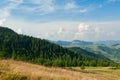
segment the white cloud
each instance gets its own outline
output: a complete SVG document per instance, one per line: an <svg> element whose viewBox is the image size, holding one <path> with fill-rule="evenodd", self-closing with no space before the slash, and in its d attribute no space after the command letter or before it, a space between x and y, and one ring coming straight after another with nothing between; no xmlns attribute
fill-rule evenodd
<svg viewBox="0 0 120 80"><path fill-rule="evenodd" d="M75 38L81 38L87 35L87 33L90 27L89 25L82 23L81 22L78 26L78 30L75 34Z"/></svg>
<svg viewBox="0 0 120 80"><path fill-rule="evenodd" d="M9 11L5 9L1 9L0 11L1 15L0 14L0 19L3 18L5 18L9 16L10 14L10 12Z"/></svg>
<svg viewBox="0 0 120 80"><path fill-rule="evenodd" d="M82 9L78 11L81 13L85 13L89 10L85 9Z"/></svg>
<svg viewBox="0 0 120 80"><path fill-rule="evenodd" d="M69 10L78 8L76 4L72 2L71 3L67 3L65 6L65 10Z"/></svg>
<svg viewBox="0 0 120 80"><path fill-rule="evenodd" d="M99 39L101 36L102 35L106 36L104 35L106 35L104 30L103 29L99 27L95 27L94 30L94 34L95 38Z"/></svg>
<svg viewBox="0 0 120 80"><path fill-rule="evenodd" d="M80 32L87 31L89 27L89 25L82 23L80 23L78 27L78 29Z"/></svg>
<svg viewBox="0 0 120 80"><path fill-rule="evenodd" d="M0 23L2 26L3 22L6 22L4 21L8 19L7 18L11 16L11 12L16 9L21 9L21 11L25 12L29 11L27 12L31 12L36 13L33 15L42 15L47 14L54 11L55 9L53 2L53 0L29 0L25 2L25 0L5 0L7 1L3 1L8 5L4 5L1 9L0 7ZM19 6L23 3L30 3L34 5L37 5L33 7L32 7L28 5L24 6Z"/></svg>
<svg viewBox="0 0 120 80"><path fill-rule="evenodd" d="M78 24L78 22L74 22L58 21L52 22L42 23L28 22L24 20L17 20L13 18L10 18L6 21L8 22L5 22L4 26L7 26L17 32L16 30L18 30L18 28L22 29L22 34L24 34L37 37L42 38L53 40L71 40L74 36L74 32L76 32L76 28L75 28ZM24 33L23 31L24 29Z"/></svg>
<svg viewBox="0 0 120 80"><path fill-rule="evenodd" d="M0 9L0 23L2 26L3 22L7 21L6 20L8 16L9 17L12 10L16 9L18 5L19 6L22 2L24 0L8 0L6 1L8 4L4 6L4 7Z"/></svg>
<svg viewBox="0 0 120 80"><path fill-rule="evenodd" d="M27 12L34 13L34 15L44 15L49 13L54 12L55 8L53 0L30 0L27 2L23 2L26 3L30 3L30 4L35 6L24 5L20 7L21 11L24 11L24 9L26 13Z"/></svg>
<svg viewBox="0 0 120 80"><path fill-rule="evenodd" d="M5 19L1 19L0 21L0 25L1 25L7 20Z"/></svg>
<svg viewBox="0 0 120 80"><path fill-rule="evenodd" d="M17 32L28 35L37 37L51 40L75 40L73 39L84 40L90 41L97 40L115 40L120 39L119 35L120 29L120 21L108 22L86 22L82 23L84 22L70 21L58 21L42 23L28 22L24 20L17 20L13 18L9 18L4 24L4 26L8 26L9 27Z"/></svg>
<svg viewBox="0 0 120 80"><path fill-rule="evenodd" d="M68 10L72 12L79 13L85 13L89 11L89 9L88 11L89 7L84 7L84 8L79 6L73 2L70 2L66 4L64 8L66 10Z"/></svg>
<svg viewBox="0 0 120 80"><path fill-rule="evenodd" d="M7 7L5 8L9 11L10 11L17 8L23 1L24 0L8 0L8 2L9 2Z"/></svg>
<svg viewBox="0 0 120 80"><path fill-rule="evenodd" d="M17 29L16 31L18 34L22 34L22 29L18 28L20 29Z"/></svg>
<svg viewBox="0 0 120 80"><path fill-rule="evenodd" d="M60 34L65 33L67 31L62 27L60 27L57 33Z"/></svg>
<svg viewBox="0 0 120 80"><path fill-rule="evenodd" d="M107 32L107 36L115 36L116 34L116 32L112 31L111 32Z"/></svg>
<svg viewBox="0 0 120 80"><path fill-rule="evenodd" d="M101 28L97 27L95 28L94 29L95 33L103 33L104 32Z"/></svg>
<svg viewBox="0 0 120 80"><path fill-rule="evenodd" d="M98 38L102 38L100 37L104 35L104 37L111 37L116 35L116 32L112 30L108 30L108 28L106 31L104 27L99 28L101 27L96 27L94 30L95 34L96 33L95 37Z"/></svg>
<svg viewBox="0 0 120 80"><path fill-rule="evenodd" d="M78 25L78 29L76 33L75 34L74 39L89 40L118 40L120 28L119 29L120 24L118 20L118 23L117 21L115 22L99 22L97 23L95 22L81 23ZM87 25L88 24L90 25Z"/></svg>
<svg viewBox="0 0 120 80"><path fill-rule="evenodd" d="M5 10L2 10L1 8L0 13L0 25L1 25L5 22L7 18L10 14L9 11Z"/></svg>

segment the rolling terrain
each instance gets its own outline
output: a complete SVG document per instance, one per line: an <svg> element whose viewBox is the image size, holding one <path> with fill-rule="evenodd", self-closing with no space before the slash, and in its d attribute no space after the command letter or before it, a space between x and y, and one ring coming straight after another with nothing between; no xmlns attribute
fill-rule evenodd
<svg viewBox="0 0 120 80"><path fill-rule="evenodd" d="M76 47L81 48L89 52L96 53L94 54L102 55L113 61L117 63L120 63L120 41L105 41L93 42L89 42L83 41L75 40L71 42L68 43L70 44L65 44L69 42L65 41L67 42L63 41L54 42L57 44L65 47Z"/></svg>
<svg viewBox="0 0 120 80"><path fill-rule="evenodd" d="M93 52L97 54L101 54L110 59L114 61L115 62L120 63L120 45L119 44L117 45L108 46L104 45L92 45L86 46L82 46L80 47L88 51Z"/></svg>
<svg viewBox="0 0 120 80"><path fill-rule="evenodd" d="M96 54L93 53L85 50L79 47L65 48L50 42L46 40L18 34L12 30L8 28L2 27L0 27L0 80L118 80L120 79L119 74L120 71L118 67L117 66L118 64L114 62L102 55ZM119 45L113 45L118 47L115 48L119 48ZM88 44L87 42L86 45ZM112 67L115 66L117 67Z"/></svg>

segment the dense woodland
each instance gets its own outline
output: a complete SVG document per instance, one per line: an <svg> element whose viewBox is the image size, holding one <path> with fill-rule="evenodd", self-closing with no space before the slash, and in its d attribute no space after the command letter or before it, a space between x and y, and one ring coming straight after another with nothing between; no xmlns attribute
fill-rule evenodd
<svg viewBox="0 0 120 80"><path fill-rule="evenodd" d="M81 52L76 51L72 49L70 49L64 48L58 45L51 43L46 40L44 40L28 36L22 35L17 34L17 33L12 30L8 28L0 27L0 57L6 59L12 59L25 61L37 64L45 65L46 66L58 66L62 67L69 66L102 66L113 66L117 65L117 64L104 57L100 56L100 57L96 55L93 55L93 53L89 54L91 53L87 52L84 50Z"/></svg>

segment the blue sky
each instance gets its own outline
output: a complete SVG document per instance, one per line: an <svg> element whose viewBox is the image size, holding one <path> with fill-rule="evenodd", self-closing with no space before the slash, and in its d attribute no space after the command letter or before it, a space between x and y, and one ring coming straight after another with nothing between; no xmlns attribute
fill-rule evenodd
<svg viewBox="0 0 120 80"><path fill-rule="evenodd" d="M23 34L51 40L66 40L68 41L76 39L81 40L91 41L106 40L120 40L119 31L120 33L120 0L0 0L0 25L9 27L21 34Z"/></svg>

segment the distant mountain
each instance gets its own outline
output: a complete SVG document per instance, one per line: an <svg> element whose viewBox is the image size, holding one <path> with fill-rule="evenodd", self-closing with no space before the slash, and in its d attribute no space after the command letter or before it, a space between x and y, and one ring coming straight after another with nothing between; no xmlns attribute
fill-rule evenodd
<svg viewBox="0 0 120 80"><path fill-rule="evenodd" d="M113 46L99 45L90 45L88 46L79 46L82 48L88 51L93 52L97 54L101 54L110 59L114 61L115 62L120 63L120 45L116 45L115 47L115 45Z"/></svg>
<svg viewBox="0 0 120 80"><path fill-rule="evenodd" d="M46 40L41 39L18 34L12 30L8 28L0 27L0 58L9 59L7 58L11 59L20 60L30 62L37 64L40 64L48 66L79 66L83 65L88 66L108 66L113 64L114 65L115 63L108 59L103 57L100 57L97 55L81 49L82 50L78 49L82 52L78 52L72 49L70 49L64 48L60 46L53 43L51 43Z"/></svg>
<svg viewBox="0 0 120 80"><path fill-rule="evenodd" d="M86 45L90 45L95 43L91 42L84 41L76 40L72 40L74 41L69 42L71 41L52 41L55 43L62 46L73 46Z"/></svg>
<svg viewBox="0 0 120 80"><path fill-rule="evenodd" d="M120 40L115 40L117 41L113 40L110 40L106 41L98 41L93 43L98 44L111 45L120 44Z"/></svg>
<svg viewBox="0 0 120 80"><path fill-rule="evenodd" d="M71 42L67 41L52 41L52 42L62 46L66 46L71 44Z"/></svg>
<svg viewBox="0 0 120 80"><path fill-rule="evenodd" d="M70 47L69 49L76 52L77 53L79 53L86 56L87 54L87 56L91 56L95 58L96 58L109 59L104 56L100 54L96 54L88 51L79 47Z"/></svg>
<svg viewBox="0 0 120 80"><path fill-rule="evenodd" d="M119 44L120 41L107 41L93 42L89 42L81 41L77 40L76 42L76 39L74 43L74 41L68 42L71 44L67 45L62 45L60 46L69 47L79 47L88 51L89 52L95 53L96 54L103 55L111 60L113 60L115 62L120 63L120 42Z"/></svg>
<svg viewBox="0 0 120 80"><path fill-rule="evenodd" d="M101 45L109 45L107 46L113 45L120 44L120 40L116 40L115 42L115 40L103 41L95 41L91 42L87 41L75 40L71 41L52 41L55 43L62 46L73 46L86 45L98 44Z"/></svg>

